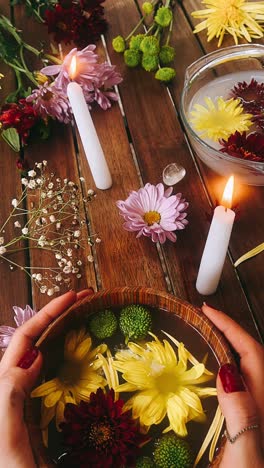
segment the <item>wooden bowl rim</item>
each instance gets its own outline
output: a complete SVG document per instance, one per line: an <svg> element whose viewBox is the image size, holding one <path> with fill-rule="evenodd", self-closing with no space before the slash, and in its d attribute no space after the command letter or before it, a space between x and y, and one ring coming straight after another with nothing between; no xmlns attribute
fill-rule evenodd
<svg viewBox="0 0 264 468"><path fill-rule="evenodd" d="M220 358L217 352L213 349L211 344L208 340L203 331L198 329L192 320L191 322L181 315L175 310L174 313L195 329L197 333L201 335L205 340L214 353L220 365L229 362L234 362L233 355L230 346L222 332L208 319L199 307L194 306L188 302L177 297L165 291L143 287L118 287L101 290L91 295L85 297L77 301L67 309L48 326L38 339L36 343L37 348L41 346L60 322L81 306L97 301L101 298L108 297L118 294L131 294L145 294L145 295L164 299L165 301L169 301L177 306L183 306L190 310L194 317L199 322L209 327L214 339L220 343L220 348L223 354L223 359ZM145 303L146 306L151 304ZM156 307L154 303L152 307ZM170 314L173 311L169 311ZM140 298L138 302L140 303Z"/></svg>

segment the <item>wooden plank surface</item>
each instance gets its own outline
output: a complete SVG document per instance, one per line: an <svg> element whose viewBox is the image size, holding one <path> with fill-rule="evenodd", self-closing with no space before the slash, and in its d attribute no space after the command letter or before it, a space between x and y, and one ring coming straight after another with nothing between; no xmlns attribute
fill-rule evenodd
<svg viewBox="0 0 264 468"><path fill-rule="evenodd" d="M52 130L51 138L45 141L40 140L28 146L25 150L25 157L32 163L47 160L49 172L53 172L57 177L74 181L82 193L82 189L80 179L82 175L79 171L72 133L70 125L54 124ZM67 286L61 288L61 292L65 292L69 287L78 290L88 287L93 287L96 291L97 285L94 264L87 260L87 256L92 254L88 241L89 233L86 226L83 226L84 237L83 248L78 254L79 259L83 262L82 279L77 279L76 276L71 276L71 283ZM23 6L16 6L14 15L16 27L23 29L23 38L30 43L40 45L40 39L45 41L48 46L50 39L47 34L45 26L41 25L32 19L27 17ZM31 250L30 257L32 267L42 266L53 267L57 266L54 256L45 251L37 250ZM33 297L33 302L39 309L51 299L45 294L40 294L37 286L33 283L32 287ZM38 62L31 61L31 67L34 64L37 69L42 65ZM85 216L84 204L82 204L81 209L83 216ZM30 206L30 198L27 205Z"/></svg>
<svg viewBox="0 0 264 468"><path fill-rule="evenodd" d="M206 221L206 214L210 209L206 193L206 188L200 178L193 160L190 154L176 113L166 89L155 80L153 75L146 72L141 69L128 69L123 62L123 57L113 51L111 45L112 38L119 34L127 36L139 19L139 15L133 1L109 1L105 8L110 24L107 36L107 44L112 62L118 65L125 79L120 86L120 93L130 131L144 182L156 183L161 181L162 172L164 167L171 162L177 161L186 168L187 175L175 188L176 192L180 191L184 194L190 203L189 214L188 218L190 223L186 230L179 233L177 244L166 243L162 249L164 254L170 280L175 294L198 305L204 300L195 288L196 279L202 252L209 227ZM220 285L216 294L210 297L210 302L214 305L228 311L236 318L243 316L244 326L254 334L254 327L244 294L232 265L227 258ZM191 41L196 42L189 28L189 45L192 55L189 63L195 58L193 54L195 50L199 52L199 48L193 47ZM187 23L185 19L184 28L178 28L178 38L181 30L183 35L181 45L185 39ZM180 95L177 82L177 97ZM123 14L129 10L129 14Z"/></svg>
<svg viewBox="0 0 264 468"><path fill-rule="evenodd" d="M30 302L30 284L24 272L17 268L11 271L10 267L6 261L0 259L0 286L1 290L0 303L0 324L14 326L13 314L12 306L15 305L23 307ZM19 156L0 138L0 178L1 196L0 201L1 205L0 216L0 225L1 227L13 208L11 204L12 199L20 197L22 190L19 172L16 167L16 160ZM15 87L15 80L13 72L7 65L1 63L1 73L5 76L1 81L0 100L2 105L5 98ZM6 242L17 236L17 231L14 227L13 220L7 224L4 233L0 233L0 237L4 236ZM20 265L24 265L26 260L25 254L23 251L9 257L10 259ZM10 12L9 5L5 2L1 6L1 13L9 18Z"/></svg>

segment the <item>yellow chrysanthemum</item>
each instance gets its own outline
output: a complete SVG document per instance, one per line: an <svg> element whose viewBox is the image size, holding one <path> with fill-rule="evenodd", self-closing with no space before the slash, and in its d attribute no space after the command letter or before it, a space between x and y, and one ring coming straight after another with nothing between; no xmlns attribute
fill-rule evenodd
<svg viewBox="0 0 264 468"><path fill-rule="evenodd" d="M169 425L164 432L172 430L181 436L187 436L186 423L191 420L204 421L205 415L200 398L216 394L216 388L202 387L198 385L212 379L213 374L206 369L205 365L196 361L186 349L182 343L178 343L178 357L169 342L165 340L162 342L153 334L154 341L148 342L141 346L132 342L128 343L128 350L122 350L116 354L113 365L118 371L122 372L122 376L126 383L119 385L115 390L121 392L137 392L125 403L124 410L132 409L133 418L138 418L142 426L149 427L154 424L159 424L168 415Z"/></svg>
<svg viewBox="0 0 264 468"><path fill-rule="evenodd" d="M230 99L226 101L221 97L217 97L215 104L212 99L206 96L205 101L206 106L196 103L190 113L191 116L190 121L193 127L199 134L203 138L208 138L217 141L222 138L227 139L232 133L247 131L252 124L252 115L244 113L243 108L239 99Z"/></svg>
<svg viewBox="0 0 264 468"><path fill-rule="evenodd" d="M238 38L244 38L250 43L252 38L259 38L263 37L264 9L264 1L256 1L248 2L244 0L203 0L202 3L206 5L206 9L192 12L192 17L205 19L195 27L194 33L198 33L207 28L207 38L208 42L215 37L218 38L218 47L221 46L225 32L233 36L235 44L238 44Z"/></svg>
<svg viewBox="0 0 264 468"><path fill-rule="evenodd" d="M92 342L90 336L86 333L84 328L78 331L74 330L68 333L65 340L64 351L64 361L58 371L57 377L44 383L32 391L31 397L43 397L41 411L41 428L45 429L53 418L56 416L56 423L58 431L59 425L63 420L65 404L68 403L78 404L81 400L88 401L91 392L95 392L98 388L106 386L106 380L97 372L102 366L102 360L97 358L98 354L102 355L107 349L107 345L103 344L91 350Z"/></svg>

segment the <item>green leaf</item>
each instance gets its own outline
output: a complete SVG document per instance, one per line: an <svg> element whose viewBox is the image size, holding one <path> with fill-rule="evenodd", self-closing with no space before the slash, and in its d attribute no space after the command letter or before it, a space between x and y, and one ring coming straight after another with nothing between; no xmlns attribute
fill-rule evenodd
<svg viewBox="0 0 264 468"><path fill-rule="evenodd" d="M2 138L7 142L14 151L19 152L20 150L20 141L19 136L15 128L8 128L10 129L3 130L1 134L2 134Z"/></svg>
<svg viewBox="0 0 264 468"><path fill-rule="evenodd" d="M45 140L49 138L51 131L50 125L50 121L48 119L47 123L42 119L38 121L34 127L34 135L38 135L42 140Z"/></svg>

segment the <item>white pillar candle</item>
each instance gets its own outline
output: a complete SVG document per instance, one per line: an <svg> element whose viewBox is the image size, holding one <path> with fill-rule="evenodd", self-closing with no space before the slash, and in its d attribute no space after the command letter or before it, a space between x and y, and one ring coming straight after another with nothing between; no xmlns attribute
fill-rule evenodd
<svg viewBox="0 0 264 468"><path fill-rule="evenodd" d="M213 217L203 253L201 261L196 284L196 288L200 294L207 295L213 294L216 290L220 279L226 256L235 216L235 212L228 207L220 205L215 208ZM226 188L230 189L230 187L233 183L233 179L230 178L226 187ZM232 195L231 193L230 204L231 204ZM223 197L224 198L226 190L225 191Z"/></svg>
<svg viewBox="0 0 264 468"><path fill-rule="evenodd" d="M67 93L75 120L80 136L88 163L95 183L96 187L103 190L108 189L112 186L112 180L110 172L98 137L81 87L77 82L69 82L67 89Z"/></svg>

